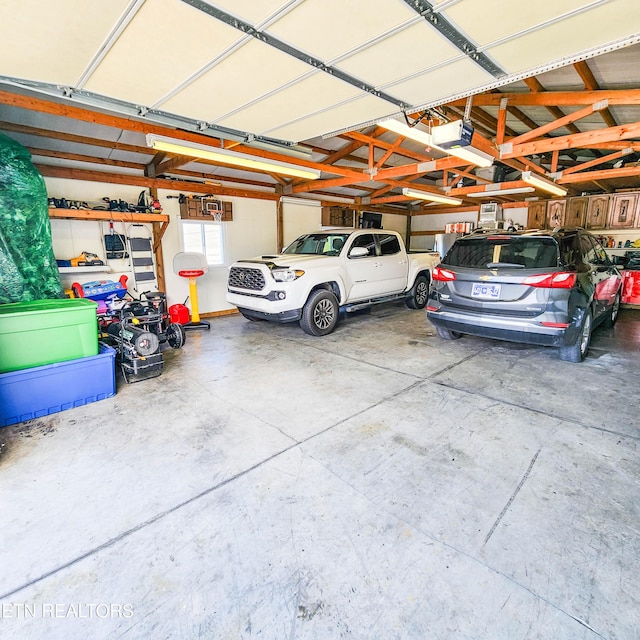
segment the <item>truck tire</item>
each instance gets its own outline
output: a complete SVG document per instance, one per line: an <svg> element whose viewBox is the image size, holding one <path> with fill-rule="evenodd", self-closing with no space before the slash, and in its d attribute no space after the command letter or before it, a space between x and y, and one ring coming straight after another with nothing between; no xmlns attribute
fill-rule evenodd
<svg viewBox="0 0 640 640"><path fill-rule="evenodd" d="M586 309L584 313L582 324L578 335L574 343L564 347L560 347L559 351L560 359L565 361L578 363L583 361L589 348L592 326L592 316L590 310Z"/></svg>
<svg viewBox="0 0 640 640"><path fill-rule="evenodd" d="M428 299L429 287L429 279L423 275L418 275L408 296L406 299L406 305L411 309L423 309L425 306Z"/></svg>
<svg viewBox="0 0 640 640"><path fill-rule="evenodd" d="M317 336L321 336L326 335L332 332L337 324L339 312L339 305L336 297L332 292L325 289L319 289L312 292L303 308L301 318L299 323L304 332L310 335Z"/></svg>

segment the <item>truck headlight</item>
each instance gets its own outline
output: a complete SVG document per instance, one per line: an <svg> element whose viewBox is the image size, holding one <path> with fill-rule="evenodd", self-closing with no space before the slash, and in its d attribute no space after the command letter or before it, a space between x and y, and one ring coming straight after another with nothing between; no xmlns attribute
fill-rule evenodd
<svg viewBox="0 0 640 640"><path fill-rule="evenodd" d="M284 268L285 269L275 269L271 271L273 278L278 282L291 282L304 275L304 270L296 270Z"/></svg>

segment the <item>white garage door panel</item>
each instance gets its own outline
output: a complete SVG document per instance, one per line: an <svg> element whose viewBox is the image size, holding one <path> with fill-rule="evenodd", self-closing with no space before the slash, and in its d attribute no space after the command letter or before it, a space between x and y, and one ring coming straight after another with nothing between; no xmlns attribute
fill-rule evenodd
<svg viewBox="0 0 640 640"><path fill-rule="evenodd" d="M218 64L179 93L160 106L164 110L181 113L190 117L206 121L214 121L310 72L311 68L304 63L258 41L249 37L247 43ZM254 131L252 127L243 130Z"/></svg>
<svg viewBox="0 0 640 640"><path fill-rule="evenodd" d="M557 0L540 2L536 1L526 2L521 0L515 4L513 0L463 0L446 9L444 14L448 18L477 45L484 46L541 24L588 4L585 0Z"/></svg>
<svg viewBox="0 0 640 640"><path fill-rule="evenodd" d="M465 58L432 70L428 70L414 78L384 87L385 91L405 101L410 104L417 105L444 98L493 80L492 76L468 59Z"/></svg>
<svg viewBox="0 0 640 640"><path fill-rule="evenodd" d="M425 20L421 21L355 54L336 63L336 67L356 77L361 78L371 86L379 86L408 77L430 65L435 65L460 56L460 51L452 44L428 25Z"/></svg>
<svg viewBox="0 0 640 640"><path fill-rule="evenodd" d="M285 113L288 122L333 106L339 103L359 95L360 91L356 88L321 72L317 72L311 76L304 79L226 118L222 118L217 124L233 128L263 133L276 127L282 123Z"/></svg>
<svg viewBox="0 0 640 640"><path fill-rule="evenodd" d="M384 34L406 22L419 20L417 14L401 0L306 0L268 28L268 33L323 61L329 61Z"/></svg>
<svg viewBox="0 0 640 640"><path fill-rule="evenodd" d="M570 56L578 52L586 51L640 32L640 11L638 0L618 0L586 12L582 13L563 21L535 31L503 44L488 49L487 53L491 56L510 74L530 69L548 62Z"/></svg>
<svg viewBox="0 0 640 640"><path fill-rule="evenodd" d="M178 86L243 36L238 31L178 0L147 0L84 86L87 90L147 106L151 106L173 89Z"/></svg>
<svg viewBox="0 0 640 640"><path fill-rule="evenodd" d="M214 5L221 10L240 19L253 25L259 25L268 19L284 10L292 4L291 0L213 0L208 3Z"/></svg>
<svg viewBox="0 0 640 640"><path fill-rule="evenodd" d="M354 123L365 122L378 117L382 114L389 112L389 103L367 94L362 97L341 105L266 132L270 136L286 140L297 141L305 140L329 132L352 127Z"/></svg>
<svg viewBox="0 0 640 640"><path fill-rule="evenodd" d="M111 0L107 2L88 2L84 0L1 0L0 5L0 74L9 76L73 86L102 45L128 4L128 0Z"/></svg>

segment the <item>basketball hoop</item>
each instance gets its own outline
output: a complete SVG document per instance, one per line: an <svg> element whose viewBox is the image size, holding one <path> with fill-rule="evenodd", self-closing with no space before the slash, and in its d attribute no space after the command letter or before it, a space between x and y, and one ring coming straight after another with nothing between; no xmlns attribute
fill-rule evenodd
<svg viewBox="0 0 640 640"><path fill-rule="evenodd" d="M213 210L215 211L211 211L211 213L215 222L222 222L223 211L221 210Z"/></svg>

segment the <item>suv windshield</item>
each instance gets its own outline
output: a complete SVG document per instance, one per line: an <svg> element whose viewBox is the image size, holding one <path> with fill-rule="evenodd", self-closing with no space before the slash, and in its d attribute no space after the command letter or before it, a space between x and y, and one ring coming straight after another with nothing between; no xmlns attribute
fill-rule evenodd
<svg viewBox="0 0 640 640"><path fill-rule="evenodd" d="M297 254L338 255L345 243L349 235L348 233L315 233L301 236L294 241L282 251L285 254Z"/></svg>
<svg viewBox="0 0 640 640"><path fill-rule="evenodd" d="M558 266L559 251L557 242L553 238L549 237L506 235L491 235L487 236L471 236L458 239L443 259L441 263L449 266L488 269L503 267L516 268L554 268Z"/></svg>

